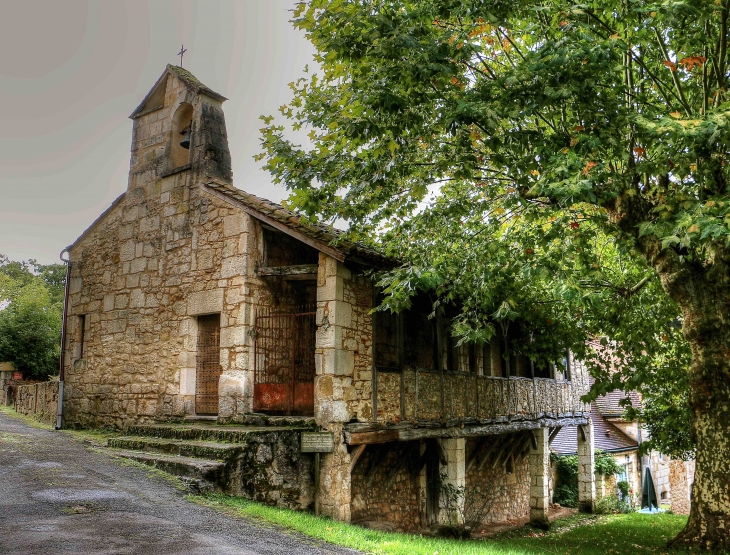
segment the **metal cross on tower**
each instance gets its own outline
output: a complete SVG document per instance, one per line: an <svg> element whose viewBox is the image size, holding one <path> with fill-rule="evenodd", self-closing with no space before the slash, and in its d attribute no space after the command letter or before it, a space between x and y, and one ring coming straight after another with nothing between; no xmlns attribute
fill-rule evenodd
<svg viewBox="0 0 730 555"><path fill-rule="evenodd" d="M187 52L187 49L184 49L184 45L181 45L181 50L177 54L180 58L180 67L183 67L183 57L185 52Z"/></svg>

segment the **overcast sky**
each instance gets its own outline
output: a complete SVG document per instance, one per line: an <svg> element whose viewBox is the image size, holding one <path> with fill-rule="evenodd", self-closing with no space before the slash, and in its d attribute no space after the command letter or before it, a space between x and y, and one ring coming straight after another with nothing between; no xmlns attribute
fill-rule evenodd
<svg viewBox="0 0 730 555"><path fill-rule="evenodd" d="M60 251L72 242L127 186L132 124L128 117L161 75L167 63L178 63L177 52L185 44L184 67L212 89L229 98L224 107L233 166L235 186L278 202L286 195L284 189L271 184L269 175L252 158L259 150L260 114L278 114L277 109L291 98L287 84L301 76L305 65L312 62L313 47L289 23L294 0L122 0L109 1L53 0L0 0L0 252L16 260L34 258L43 263L57 262Z"/></svg>

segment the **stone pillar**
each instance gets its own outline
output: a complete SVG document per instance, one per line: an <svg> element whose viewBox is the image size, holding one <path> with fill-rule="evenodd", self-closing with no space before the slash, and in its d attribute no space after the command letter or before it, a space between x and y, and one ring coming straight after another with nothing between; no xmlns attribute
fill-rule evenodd
<svg viewBox="0 0 730 555"><path fill-rule="evenodd" d="M439 523L450 525L463 524L464 510L466 477L465 460L465 448L466 442L465 438L451 438L439 440L446 459L446 465L441 465L441 473L442 481L439 518Z"/></svg>
<svg viewBox="0 0 730 555"><path fill-rule="evenodd" d="M595 499L595 472L594 449L594 432L593 423L589 417L589 423L578 428L577 433L578 480L578 507L581 512L592 513Z"/></svg>
<svg viewBox="0 0 730 555"><path fill-rule="evenodd" d="M319 513L338 521L349 522L351 517L351 488L350 457L346 446L342 440L342 424L333 424L328 426L328 430L334 433L335 440L333 453L321 454L319 491L317 492L319 503Z"/></svg>
<svg viewBox="0 0 730 555"><path fill-rule="evenodd" d="M350 271L333 258L321 253L319 260L317 296L317 327L315 358L316 370L314 386L314 411L316 423L322 428L334 433L335 452L321 455L320 472L320 485L318 493L320 514L349 523L351 511L351 495L350 456L343 441L343 424L349 421L350 415L343 391L352 383L354 371L354 351L345 348L343 338L345 329L352 327L352 305L344 300L344 281L351 278Z"/></svg>
<svg viewBox="0 0 730 555"><path fill-rule="evenodd" d="M547 529L549 525L548 511L549 501L550 460L549 439L549 428L541 428L532 431L537 445L531 441L529 462L530 482L530 523L534 526Z"/></svg>

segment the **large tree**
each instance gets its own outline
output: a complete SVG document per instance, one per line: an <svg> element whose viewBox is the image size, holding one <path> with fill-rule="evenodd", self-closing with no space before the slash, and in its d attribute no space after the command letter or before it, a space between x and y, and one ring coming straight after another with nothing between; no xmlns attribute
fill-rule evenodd
<svg viewBox="0 0 730 555"><path fill-rule="evenodd" d="M541 272L546 282L567 283L551 290L567 302L597 284L629 300L653 282L650 273L631 283L629 271L615 280L599 275L604 269L582 253L600 245L600 234L610 239L618 257L630 258L632 267L653 272L668 297L679 307L683 334L692 352L689 371L691 431L698 452L691 518L673 545L730 550L730 308L728 149L730 134L728 39L728 0L652 2L633 0L595 0L580 4L555 0L311 0L296 9L293 24L305 31L317 50L318 70L293 85L294 101L280 109L296 128L309 127L311 143L304 148L289 141L284 128L266 118L262 138L269 171L292 190L289 204L321 219L348 219L355 234L375 231L408 241L410 226L448 234L422 258L441 264L464 250L462 271L436 277L445 289L478 275L484 290L503 280L518 256L527 291L531 272ZM639 360L643 343L657 340L618 315L614 318L617 346ZM592 319L595 303L567 312L577 326ZM568 244L575 259L550 262L548 253L564 250ZM419 280L435 278L414 266L407 270ZM500 317L516 309L514 297L504 305ZM396 294L405 277L390 281ZM496 238L499 252L488 250ZM530 222L524 229L511 223Z"/></svg>
<svg viewBox="0 0 730 555"><path fill-rule="evenodd" d="M59 372L60 339L63 299L65 280L65 266L58 264L42 265L33 260L21 262L11 261L5 256L0 254L0 360L13 362L16 368L22 371L26 378L44 379Z"/></svg>

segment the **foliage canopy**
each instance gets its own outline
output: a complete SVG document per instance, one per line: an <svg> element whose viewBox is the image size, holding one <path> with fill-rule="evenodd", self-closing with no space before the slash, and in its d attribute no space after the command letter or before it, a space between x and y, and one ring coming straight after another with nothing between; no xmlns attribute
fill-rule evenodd
<svg viewBox="0 0 730 555"><path fill-rule="evenodd" d="M730 415L730 369L725 354L730 346L730 247L730 203L727 160L730 135L728 1L622 1L504 0L311 0L295 9L294 24L305 32L317 50L318 71L292 85L294 100L280 109L296 130L307 126L311 143L304 148L287 139L285 129L266 116L262 139L267 169L291 190L290 205L330 223L341 217L349 222L352 238L363 240L378 234L387 248L410 263L382 278L392 307L406 306L415 289L438 290L443 300L463 300L457 334L481 342L508 324L533 332L527 355L554 359L565 346L596 361L597 394L612 387L640 387L667 397L650 410L675 412L673 422L686 423L692 413L692 437L658 433L656 440L674 442L678 453L692 439L700 452L692 517L682 540L688 545L729 548L723 530L729 525L730 473L702 460L726 460L730 452L711 452L730 443L720 415ZM614 348L586 351L587 338L610 337ZM670 378L689 385L690 396L663 386Z"/></svg>
<svg viewBox="0 0 730 555"><path fill-rule="evenodd" d="M41 379L59 372L60 337L65 276L65 267L59 264L41 265L32 260L25 262L10 261L5 255L0 255L0 360L13 362L17 369L23 371L25 378Z"/></svg>

